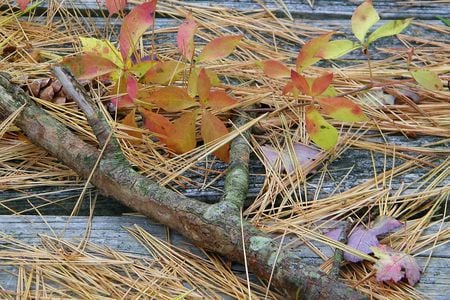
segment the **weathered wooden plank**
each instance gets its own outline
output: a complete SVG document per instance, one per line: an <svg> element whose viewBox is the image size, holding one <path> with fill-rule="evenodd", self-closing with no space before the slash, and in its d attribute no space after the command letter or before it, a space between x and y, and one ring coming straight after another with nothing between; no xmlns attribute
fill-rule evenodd
<svg viewBox="0 0 450 300"><path fill-rule="evenodd" d="M0 226L2 234L0 238L0 256L5 242L4 235L9 235L25 243L36 245L40 243L40 235L47 235L51 236L55 233L57 237L70 241L78 241L83 238L88 220L88 217L74 217L68 222L68 217L45 216L45 222L40 216L0 216ZM92 230L88 241L97 245L114 249L128 254L148 256L147 250L126 231L125 227L131 227L136 224L155 236L163 240L167 239L168 233L166 228L145 218L136 216L124 216L120 217L94 217L92 223ZM417 289L432 299L448 299L448 290L450 286L450 274L447 270L450 266L450 248L446 246L435 248ZM170 232L170 240L173 245L201 255L200 251L175 232ZM298 254L309 264L320 265L323 261L304 244L299 246ZM5 273L4 265L0 270L0 285L11 289L15 289L16 280L9 274ZM428 253L418 254L416 258L421 267L426 265L428 258ZM317 243L313 243L318 249L325 253L331 253L329 247ZM427 235L434 233L440 228L436 225L423 233ZM242 269L242 266L237 265L233 268L239 273ZM446 224L443 229L450 228L449 224ZM52 228L53 232L48 229Z"/></svg>

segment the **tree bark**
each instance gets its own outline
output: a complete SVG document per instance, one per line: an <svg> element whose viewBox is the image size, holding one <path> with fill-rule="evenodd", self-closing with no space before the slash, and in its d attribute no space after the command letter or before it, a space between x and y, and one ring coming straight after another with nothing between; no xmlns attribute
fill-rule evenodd
<svg viewBox="0 0 450 300"><path fill-rule="evenodd" d="M210 205L183 196L163 187L134 171L124 156L108 124L96 104L83 93L83 89L78 87L76 80L65 70L56 68L56 74L67 90L72 88L77 95L71 95L85 114L101 146L106 145L105 154L100 157L100 150L84 142L63 125L34 103L22 89L10 82L8 75L0 74L0 118L5 118L21 109L15 120L15 124L21 129L34 144L38 145L63 162L81 176L87 178L92 172L91 183L97 187L102 194L112 197L141 213L177 231L189 239L197 246L221 254L233 261L244 262L244 246L249 269L263 279L268 280L275 263L275 268L273 273L272 284L292 299L367 299L363 295L314 267L304 265L294 252L282 250L274 262L279 247L279 243L247 222L240 220L240 202L229 200Z"/></svg>

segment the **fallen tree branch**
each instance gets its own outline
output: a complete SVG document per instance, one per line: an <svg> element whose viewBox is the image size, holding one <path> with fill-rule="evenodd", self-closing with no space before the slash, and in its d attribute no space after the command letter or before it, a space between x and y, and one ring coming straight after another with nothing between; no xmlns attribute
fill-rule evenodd
<svg viewBox="0 0 450 300"><path fill-rule="evenodd" d="M247 222L243 222L242 227L244 239L242 240L240 215L236 213L236 204L229 205L233 201L222 201L214 205L209 205L180 195L163 187L134 171L120 150L115 147L115 136L111 137L112 146L108 151L113 151L101 158L97 168L93 171L96 162L100 154L99 150L84 142L61 123L52 117L44 110L36 105L23 90L10 82L7 75L0 74L0 117L4 119L18 110L22 109L15 119L15 123L33 143L42 147L84 178L93 172L91 181L103 195L110 196L139 212L177 231L193 242L197 246L221 254L233 261L243 262L245 249L249 269L263 279L268 279L275 264L272 283L290 298L313 299L366 299L366 297L316 268L302 264L301 259L293 252L282 250L274 262L280 244ZM92 111L86 115L100 143L107 141L101 137L109 136L111 128L105 126L104 117L94 103L79 92L80 99L74 99L83 110L83 104ZM69 85L76 86L76 80L65 70L60 69L61 73L57 72L59 80Z"/></svg>

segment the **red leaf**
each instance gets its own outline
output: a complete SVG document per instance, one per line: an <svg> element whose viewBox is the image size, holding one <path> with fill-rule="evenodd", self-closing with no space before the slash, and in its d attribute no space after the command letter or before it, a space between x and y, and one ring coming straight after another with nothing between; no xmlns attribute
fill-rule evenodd
<svg viewBox="0 0 450 300"><path fill-rule="evenodd" d="M333 73L329 72L328 72L315 79L314 80L312 84L311 91L312 96L317 96L323 93L328 87L331 83L333 78Z"/></svg>
<svg viewBox="0 0 450 300"><path fill-rule="evenodd" d="M210 42L205 46L200 54L197 59L197 62L202 62L214 60L223 58L227 56L233 52L237 45L242 39L244 35L237 35L235 36L225 36L219 37L215 39Z"/></svg>
<svg viewBox="0 0 450 300"><path fill-rule="evenodd" d="M180 25L177 36L177 42L178 48L183 57L189 60L191 60L194 54L194 36L197 29L197 24L190 14L188 15L185 21Z"/></svg>
<svg viewBox="0 0 450 300"><path fill-rule="evenodd" d="M121 79L118 83L120 84L119 88L116 87L114 91L118 94L124 94L126 95L119 96L112 99L110 102L119 108L129 107L134 106L134 102L137 97L138 89L138 84L137 79L133 76L124 74Z"/></svg>
<svg viewBox="0 0 450 300"><path fill-rule="evenodd" d="M209 112L205 111L202 116L201 133L204 143L206 144L219 139L225 135L229 132L225 125L220 119ZM214 152L214 155L220 159L225 162L229 162L229 144L226 144Z"/></svg>
<svg viewBox="0 0 450 300"><path fill-rule="evenodd" d="M141 5L137 6L124 18L120 31L119 36L119 40L120 50L124 61L128 59L131 55L134 50L139 39L145 32L153 23L153 16L156 9L157 0L151 0L153 1L142 3Z"/></svg>
<svg viewBox="0 0 450 300"><path fill-rule="evenodd" d="M135 118L135 109L132 109L120 122L121 124L134 128L138 128ZM131 136L141 139L142 137L142 132L133 130L124 130L124 132Z"/></svg>
<svg viewBox="0 0 450 300"><path fill-rule="evenodd" d="M339 121L348 122L355 122L368 120L366 116L363 112L359 105L348 99L344 97L332 97L330 98L319 98L318 101L320 105L324 112L334 119Z"/></svg>
<svg viewBox="0 0 450 300"><path fill-rule="evenodd" d="M405 277L410 285L412 286L420 280L420 268L413 257L405 253L390 248L384 245L379 245L381 246L371 248L375 256L379 258L379 259L375 265L377 281L391 281L397 282Z"/></svg>
<svg viewBox="0 0 450 300"><path fill-rule="evenodd" d="M274 60L265 60L267 61L258 62L257 64L261 66L263 70L264 73L269 77L277 79L290 77L290 71L288 67L287 67L282 63L278 61Z"/></svg>
<svg viewBox="0 0 450 300"><path fill-rule="evenodd" d="M325 34L313 39L304 44L299 53L296 60L296 68L297 72L301 72L304 69L312 65L322 59L320 57L316 57L317 53L326 45L331 37L335 32L331 32L326 34Z"/></svg>
<svg viewBox="0 0 450 300"><path fill-rule="evenodd" d="M107 59L103 58L91 53L85 53L83 54L66 58L62 62L62 64L70 68L74 76L81 80L86 80L93 79L100 76L107 74L115 70L117 67L114 63Z"/></svg>
<svg viewBox="0 0 450 300"><path fill-rule="evenodd" d="M152 103L168 112L178 112L184 109L197 105L197 102L188 95L185 89L173 86L167 86L159 89L153 92L142 100Z"/></svg>
<svg viewBox="0 0 450 300"><path fill-rule="evenodd" d="M302 75L293 70L291 70L291 77L293 85L304 94L309 95L311 95L311 93L309 85L305 77Z"/></svg>
<svg viewBox="0 0 450 300"><path fill-rule="evenodd" d="M196 147L196 138L195 123L197 115L196 111L192 112L188 112L184 113L177 119L173 123L172 131L168 132L166 142L167 147L174 151L175 153L180 154L188 152Z"/></svg>
<svg viewBox="0 0 450 300"><path fill-rule="evenodd" d="M139 110L144 119L144 126L154 133L158 135L159 140L163 143L166 144L167 137L168 133L174 131L174 126L171 121L167 118L159 114L151 112L151 111L140 108Z"/></svg>
<svg viewBox="0 0 450 300"><path fill-rule="evenodd" d="M231 106L237 103L238 101L230 96L224 91L220 90L215 90L217 91L211 91L209 94L208 106L214 109L220 109Z"/></svg>
<svg viewBox="0 0 450 300"><path fill-rule="evenodd" d="M208 100L209 94L211 87L211 83L209 78L204 68L202 68L199 73L197 84L197 92L199 96L200 100L201 105L206 105Z"/></svg>
<svg viewBox="0 0 450 300"><path fill-rule="evenodd" d="M286 95L290 93L295 97L298 97L300 92L295 86L293 82L291 81L289 81L285 86L282 91L282 95Z"/></svg>
<svg viewBox="0 0 450 300"><path fill-rule="evenodd" d="M127 1L125 0L106 0L105 3L106 8L107 8L110 15L110 16L123 10L125 7L127 3Z"/></svg>
<svg viewBox="0 0 450 300"><path fill-rule="evenodd" d="M178 79L178 74L187 68L185 64L175 61L168 61L164 62L159 62L154 66L151 67L145 74L143 80L144 83L149 83L166 84L170 82L174 81Z"/></svg>
<svg viewBox="0 0 450 300"><path fill-rule="evenodd" d="M29 3L31 1L29 0L16 0L17 4L18 4L21 11L24 11Z"/></svg>

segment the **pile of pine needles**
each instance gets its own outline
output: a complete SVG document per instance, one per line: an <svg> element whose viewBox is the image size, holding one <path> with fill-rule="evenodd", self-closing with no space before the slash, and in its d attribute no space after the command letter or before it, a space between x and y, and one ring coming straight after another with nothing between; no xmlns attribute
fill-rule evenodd
<svg viewBox="0 0 450 300"><path fill-rule="evenodd" d="M326 229L343 222L366 225L378 215L388 215L407 222L406 228L388 237L392 247L414 255L427 253L450 240L450 228L445 226L450 189L448 183L450 164L446 147L450 133L449 91L428 91L408 82L402 88L412 91L421 100L417 106L402 102L387 106L380 98L380 91L352 94L351 98L362 106L370 121L356 125L333 123L341 130L339 145L315 162L316 174L311 179L303 169L290 174L283 173L264 159L261 144L268 144L278 149L293 149L293 142L309 143L305 128L303 104L307 98L294 99L280 95L284 82L265 77L255 65L256 60L275 59L292 65L301 45L311 38L332 30L350 31L339 23L319 21L304 23L277 17L266 9L253 12L243 12L211 6L199 6L172 1L159 1L155 31L145 35L139 51L145 55L155 51L161 60L179 60L174 37L181 20L190 10L200 26L197 45L201 45L221 34L241 32L247 36L233 56L210 67L228 81L227 85L240 104L234 108L244 110L256 102L266 109L259 112L251 145L257 157L265 167L265 180L259 194L243 215L260 228L296 243L304 243L322 259L322 269L332 271L332 259L318 248L316 242L331 246L336 243L322 234ZM227 264L216 257L205 253L199 257L153 237L140 227L127 230L149 250L149 256L137 256L88 243L77 244L59 237L42 236L40 245L29 245L4 234L0 235L0 260L6 271L17 275L17 289L0 293L2 298L148 298L166 299L235 297L276 298L262 283L249 282L233 273ZM116 41L120 18L107 18L94 1L84 1L84 6L100 13L97 18L87 17L83 5L51 0L47 12L19 18L13 14L8 2L0 1L1 6L10 8L1 12L0 29L1 69L26 87L32 80L49 77L49 65L59 62L62 57L81 51L78 36L94 36ZM54 186L83 190L83 181L73 172L26 139L14 125L14 116L0 123L0 190L24 191L30 188ZM213 181L204 179L198 190L212 186L224 173L215 170L210 154L214 148L201 146L190 153L179 156L169 155L162 145L155 142L145 129L129 128L107 113L127 157L143 174L177 190L182 190L184 185L192 183L185 171L215 174ZM450 73L450 46L443 37L450 34L449 27L414 22L414 28L424 35L398 35L398 47L380 47L376 50L382 58L372 62L373 80L383 82L387 78L408 77L408 48L415 46L412 66L423 66L440 74ZM340 274L344 281L379 299L415 299L423 296L419 291L405 284L389 285L378 283L373 276L372 259L361 264L344 265ZM347 176L329 186L331 164L350 148L371 152L374 171L372 177L345 189ZM341 94L352 91L370 82L367 62L361 56L309 69L312 75L331 70L335 74L334 85ZM83 115L72 102L60 104L35 98L46 110L85 140L95 143L95 139ZM17 199L1 199L0 206L13 214L41 214L40 209L57 204L62 200L47 200L31 209L15 210L9 206ZM432 143L409 142L398 145L390 143L392 132L410 138L418 136L433 136ZM104 91L109 87L92 85L91 94L107 104L109 97ZM136 130L144 133L143 141L138 142L124 131ZM406 183L402 183L407 174L421 174ZM240 133L235 130L222 142L228 142ZM75 215L81 204L81 196L72 210ZM379 171L380 156L384 165ZM284 2L278 1L282 11Z"/></svg>

